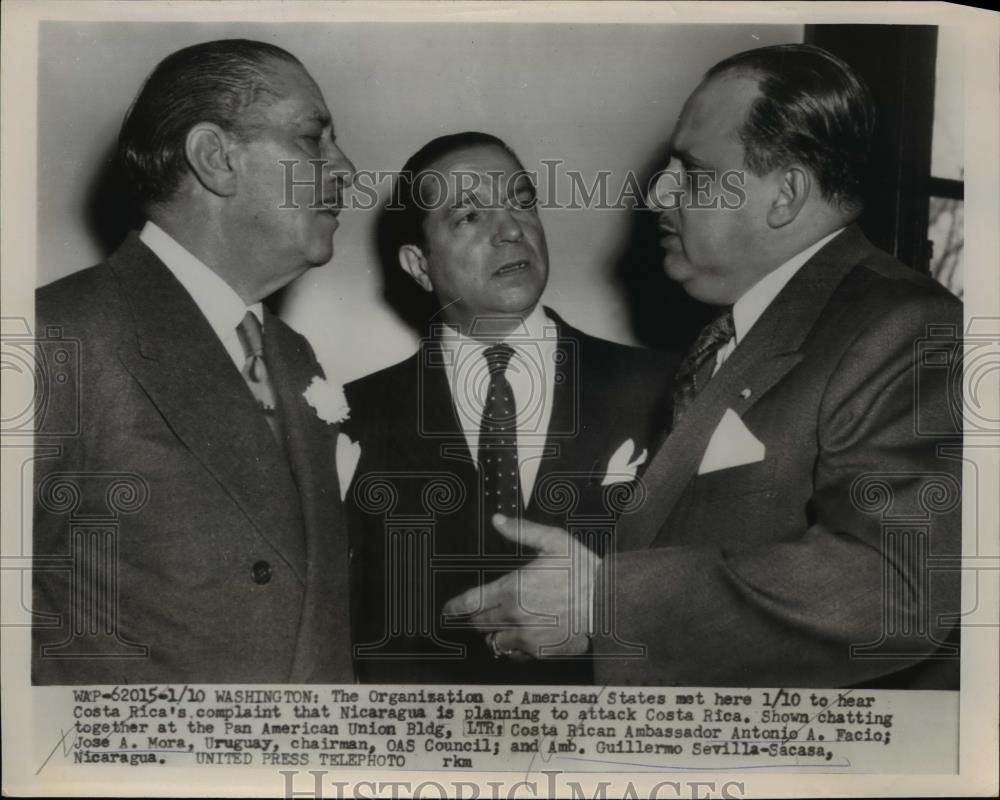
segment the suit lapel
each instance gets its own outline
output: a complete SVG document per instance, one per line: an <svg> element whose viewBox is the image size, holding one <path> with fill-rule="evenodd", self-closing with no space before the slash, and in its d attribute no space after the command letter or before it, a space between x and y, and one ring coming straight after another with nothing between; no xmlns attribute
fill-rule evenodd
<svg viewBox="0 0 1000 800"><path fill-rule="evenodd" d="M273 546L300 580L305 579L305 555L298 498L286 460L242 378L219 339L187 292L155 255L132 234L109 263L132 310L137 342L122 347L118 356L181 441L223 487L265 540Z"/></svg>
<svg viewBox="0 0 1000 800"><path fill-rule="evenodd" d="M322 369L315 360L305 340L264 307L265 358L271 373L283 422L288 456L303 508L306 582L291 680L295 682L341 681L351 673L351 653L347 623L349 595L348 540L336 466L336 447L341 425L338 421L322 419L303 396L315 377L326 379Z"/></svg>
<svg viewBox="0 0 1000 800"><path fill-rule="evenodd" d="M821 250L790 280L692 404L687 413L661 446L642 477L648 492L646 502L639 510L623 519L616 532L618 548L623 551L648 547L656 537L685 488L694 478L709 441L727 409L732 409L740 418L802 360L800 347L846 273L873 249L855 226L851 226Z"/></svg>
<svg viewBox="0 0 1000 800"><path fill-rule="evenodd" d="M322 421L303 396L315 377L324 378L322 369L306 349L304 341L265 307L264 312L265 321L264 328L265 358L274 384L282 419L290 466L300 493L305 497L316 497L335 505L340 505L335 466L335 448L340 426L338 421ZM313 507L303 504L307 519Z"/></svg>
<svg viewBox="0 0 1000 800"><path fill-rule="evenodd" d="M444 352L439 342L432 340L427 343L418 354L418 391L415 399L412 422L424 447L433 448L432 460L422 460L427 455L420 445L415 453L424 453L418 457L417 463L445 463L446 469L455 470L459 463L474 468L474 463L463 428L459 423L458 414L446 371Z"/></svg>
<svg viewBox="0 0 1000 800"><path fill-rule="evenodd" d="M557 344L552 387L552 406L543 452L534 484L535 490L526 506L526 510L533 508L533 500L545 477L554 472L576 472L591 468L591 464L581 464L578 451L579 445L587 438L582 435L584 421L579 417L584 411L584 404L580 402L582 355L580 351L582 344L576 330L564 323L554 312L546 308L547 315L555 322L557 329ZM590 398L587 408L597 404Z"/></svg>

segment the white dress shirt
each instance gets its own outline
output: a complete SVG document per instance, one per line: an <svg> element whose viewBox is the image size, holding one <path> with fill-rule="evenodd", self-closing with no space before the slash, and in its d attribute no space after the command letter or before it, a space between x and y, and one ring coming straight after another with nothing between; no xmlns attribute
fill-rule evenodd
<svg viewBox="0 0 1000 800"><path fill-rule="evenodd" d="M236 330L248 310L252 311L263 325L262 303L247 306L235 291L219 276L153 222L147 220L140 234L140 240L162 261L190 295L222 343L237 369L241 371L246 361L246 357Z"/></svg>
<svg viewBox="0 0 1000 800"><path fill-rule="evenodd" d="M717 351L714 374L738 345L792 277L806 264L813 255L846 228L840 228L808 247L762 278L747 291L733 306L733 313L735 334L728 343Z"/></svg>
<svg viewBox="0 0 1000 800"><path fill-rule="evenodd" d="M548 319L540 306L536 307L520 326L502 340L514 350L505 373L515 395L518 459L523 503L528 505L544 451L552 408L557 342L556 324ZM457 418L465 436L472 458L478 465L478 443L486 392L490 379L484 352L488 347L499 342L476 340L449 329L440 339L445 356L446 372Z"/></svg>

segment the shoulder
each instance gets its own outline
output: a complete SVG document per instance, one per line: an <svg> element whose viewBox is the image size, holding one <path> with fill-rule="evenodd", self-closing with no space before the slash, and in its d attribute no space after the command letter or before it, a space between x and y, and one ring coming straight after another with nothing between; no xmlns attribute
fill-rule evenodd
<svg viewBox="0 0 1000 800"><path fill-rule="evenodd" d="M963 303L931 277L906 266L885 252L872 247L868 255L850 269L831 299L831 312L840 318L840 325L851 330L851 336L860 337L868 331L877 332L882 339L903 337L909 339L928 331L930 326L948 326L956 330L956 335L960 335L963 318Z"/></svg>
<svg viewBox="0 0 1000 800"><path fill-rule="evenodd" d="M569 355L577 359L581 375L590 379L613 385L626 392L630 387L637 389L665 386L672 376L680 359L675 355L619 343L591 335L572 326L550 311L559 327L560 340L576 352Z"/></svg>
<svg viewBox="0 0 1000 800"><path fill-rule="evenodd" d="M936 368L942 360L952 364L963 333L963 303L931 277L909 268L885 253L869 246L868 252L849 267L834 290L804 345L809 366L821 374L825 402L829 408L855 411L859 403L867 404L864 414L876 413L875 408L891 408L890 387L899 382L905 383L910 410L923 412L947 402L948 390L941 383L950 371ZM912 392L920 390L920 403L914 405ZM928 348L934 352L934 360L924 356Z"/></svg>
<svg viewBox="0 0 1000 800"><path fill-rule="evenodd" d="M90 342L117 338L129 318L127 304L109 263L105 261L100 264L74 273L37 289L35 296L36 330L43 334L48 329L57 329L62 335L83 338Z"/></svg>
<svg viewBox="0 0 1000 800"><path fill-rule="evenodd" d="M91 307L94 302L103 302L117 294L117 289L111 269L106 261L94 266L78 271L41 287L36 290L36 306L39 314L54 315L79 318L91 315Z"/></svg>
<svg viewBox="0 0 1000 800"><path fill-rule="evenodd" d="M873 290L873 298L877 300L894 300L900 301L919 300L935 305L957 309L961 308L961 301L930 276L906 266L887 253L873 247L872 253L860 262L849 275L855 282L866 285Z"/></svg>
<svg viewBox="0 0 1000 800"><path fill-rule="evenodd" d="M131 232L114 252L97 265L78 271L44 286L36 290L36 311L39 323L62 326L67 328L92 329L94 333L106 332L120 322L133 319L129 298L137 291L134 285L130 293L126 279L136 270L147 269L142 275L157 275L159 270L166 272L166 268L141 241L137 233ZM143 277L133 280L140 288L145 288ZM159 290L150 289L149 294L157 301Z"/></svg>
<svg viewBox="0 0 1000 800"><path fill-rule="evenodd" d="M416 393L419 377L417 373L420 364L421 352L419 351L402 361L350 382L344 385L345 397L352 410L352 419L362 420L376 414L382 416L391 413L391 408L402 407L411 408L410 398Z"/></svg>

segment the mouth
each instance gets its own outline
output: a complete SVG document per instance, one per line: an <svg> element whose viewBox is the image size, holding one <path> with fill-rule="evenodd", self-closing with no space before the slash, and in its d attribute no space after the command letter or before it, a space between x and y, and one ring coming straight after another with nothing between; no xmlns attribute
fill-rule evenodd
<svg viewBox="0 0 1000 800"><path fill-rule="evenodd" d="M325 189L318 199L317 210L323 214L327 214L336 218L344 208L342 193L336 186L332 186Z"/></svg>
<svg viewBox="0 0 1000 800"><path fill-rule="evenodd" d="M678 232L673 228L667 225L660 224L657 229L659 233L661 246L665 247L672 242L679 242L680 238Z"/></svg>
<svg viewBox="0 0 1000 800"><path fill-rule="evenodd" d="M314 210L321 215L328 216L336 220L343 209L340 205L325 204Z"/></svg>
<svg viewBox="0 0 1000 800"><path fill-rule="evenodd" d="M495 270L494 275L502 277L519 273L530 269L530 261L525 258L505 263Z"/></svg>

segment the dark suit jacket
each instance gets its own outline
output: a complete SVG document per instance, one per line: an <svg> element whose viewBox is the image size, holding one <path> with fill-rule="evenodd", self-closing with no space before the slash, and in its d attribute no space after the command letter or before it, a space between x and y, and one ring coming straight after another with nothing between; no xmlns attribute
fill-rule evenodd
<svg viewBox="0 0 1000 800"><path fill-rule="evenodd" d="M349 496L358 568L357 668L363 682L557 683L589 682L593 675L586 659L520 664L492 659L479 632L447 625L440 617L443 603L460 592L498 577L534 555L530 547L504 564L479 554L480 479L455 411L440 345L432 338L411 358L346 386L345 390L352 410L348 429L361 445L362 453ZM635 457L646 447L650 454L670 409L667 385L675 364L672 358L598 339L573 329L550 311L558 336L552 416L542 437L547 449L525 512L526 519L567 529L598 550L627 501L629 482L602 487L612 454L625 441L633 439Z"/></svg>
<svg viewBox="0 0 1000 800"><path fill-rule="evenodd" d="M349 633L347 543L333 455L338 430L319 419L300 395L321 370L306 340L266 311L265 353L286 427L285 457L237 368L192 299L159 259L133 235L107 261L37 291L38 330L60 336L80 357L62 370L66 378L45 388L36 445L35 476L33 682L42 684L190 682L352 682Z"/></svg>
<svg viewBox="0 0 1000 800"><path fill-rule="evenodd" d="M618 558L604 563L599 591L614 590L618 637L646 646L644 659L596 661L598 682L690 685L839 687L868 682L885 686L947 688L957 686L958 662L947 634L959 609L959 575L952 557L960 554L960 444L949 405L956 378L946 363L961 335L962 305L936 283L877 251L853 225L818 252L790 281L696 399L645 472L648 502L617 528ZM728 408L767 449L762 461L695 475L710 438ZM944 363L921 357L921 342L943 341Z"/></svg>

